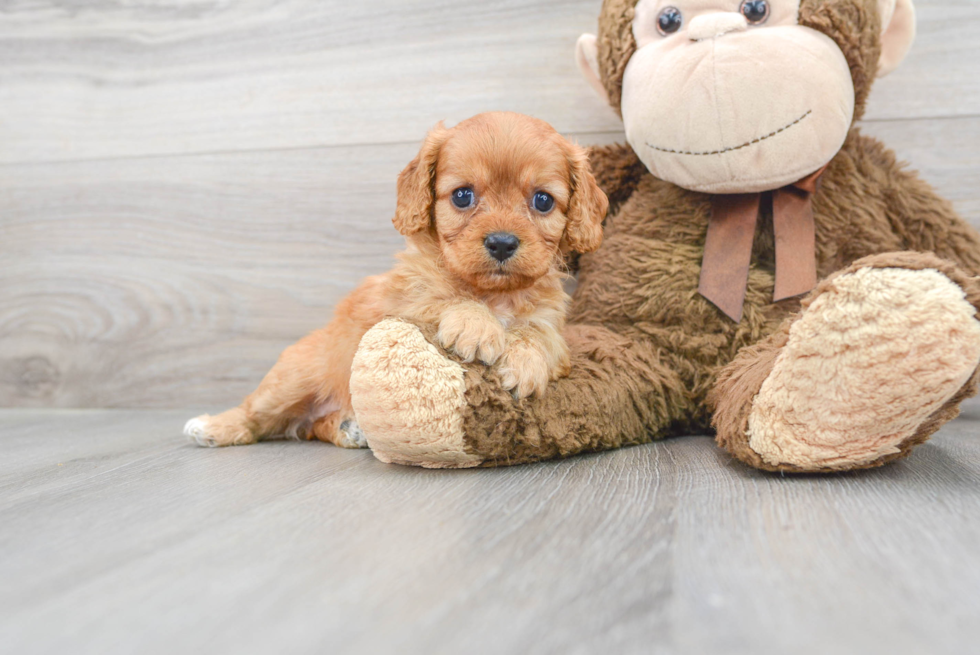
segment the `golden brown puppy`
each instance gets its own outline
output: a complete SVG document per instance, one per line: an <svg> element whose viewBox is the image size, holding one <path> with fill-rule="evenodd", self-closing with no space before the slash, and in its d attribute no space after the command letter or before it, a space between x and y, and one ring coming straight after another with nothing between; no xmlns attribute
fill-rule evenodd
<svg viewBox="0 0 980 655"><path fill-rule="evenodd" d="M363 333L388 316L438 325L438 340L467 361L479 360L499 368L504 385L518 397L543 392L550 380L566 373L570 354L561 335L568 299L562 287L564 256L570 251L591 252L600 246L607 200L590 173L585 152L540 120L513 113L487 113L468 119L449 131L440 124L429 133L418 155L399 176L395 227L407 237L407 247L392 272L369 278L336 307L334 321L288 348L258 387L240 406L213 417L206 415L190 420L183 431L201 446L245 445L271 435L316 438L346 447L362 447L367 444L354 419L349 390L350 368Z"/></svg>

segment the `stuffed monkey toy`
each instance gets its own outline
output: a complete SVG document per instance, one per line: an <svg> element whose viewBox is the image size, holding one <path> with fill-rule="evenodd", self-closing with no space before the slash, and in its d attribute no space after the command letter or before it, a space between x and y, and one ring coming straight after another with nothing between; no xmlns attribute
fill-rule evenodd
<svg viewBox="0 0 980 655"><path fill-rule="evenodd" d="M980 237L925 183L897 163L893 152L852 126L862 116L873 80L897 66L911 45L916 25L911 0L604 0L597 36L585 35L578 42L577 59L588 81L624 120L627 144L592 149L591 167L611 202L601 249L578 259L578 282L565 335L572 353L571 373L552 383L545 394L517 401L502 388L493 369L465 362L434 344L432 328L387 319L365 335L355 359L351 387L357 418L375 455L383 461L431 467L465 467L516 464L638 444L675 435L714 431L718 445L749 466L770 471L829 472L877 467L907 454L958 413L959 402L977 392L980 357Z"/></svg>

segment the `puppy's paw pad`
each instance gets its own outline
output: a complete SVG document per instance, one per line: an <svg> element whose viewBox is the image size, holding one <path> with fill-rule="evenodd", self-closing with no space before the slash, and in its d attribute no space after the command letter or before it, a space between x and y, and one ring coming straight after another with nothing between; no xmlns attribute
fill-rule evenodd
<svg viewBox="0 0 980 655"><path fill-rule="evenodd" d="M354 419L350 419L342 422L338 431L338 436L337 445L342 447L355 449L368 447L366 436Z"/></svg>
<svg viewBox="0 0 980 655"><path fill-rule="evenodd" d="M218 443L216 439L208 434L208 424L206 416L202 416L191 419L184 425L183 434L199 446L204 447L217 447Z"/></svg>

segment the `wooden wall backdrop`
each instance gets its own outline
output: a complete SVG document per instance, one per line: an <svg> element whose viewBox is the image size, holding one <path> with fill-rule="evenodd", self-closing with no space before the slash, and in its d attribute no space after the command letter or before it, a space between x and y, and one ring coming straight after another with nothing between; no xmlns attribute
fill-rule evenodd
<svg viewBox="0 0 980 655"><path fill-rule="evenodd" d="M386 269L401 240L390 225L396 174L411 158L426 130L440 118L452 123L482 110L507 109L537 115L584 143L614 140L621 128L613 113L594 98L574 67L573 47L579 33L594 30L600 0L381 0L369 3L341 0L0 0L0 407L148 407L218 406L239 401L290 342L328 320L333 304L363 276ZM920 37L904 66L876 86L864 129L884 139L980 227L980 3L975 0L918 0Z"/></svg>

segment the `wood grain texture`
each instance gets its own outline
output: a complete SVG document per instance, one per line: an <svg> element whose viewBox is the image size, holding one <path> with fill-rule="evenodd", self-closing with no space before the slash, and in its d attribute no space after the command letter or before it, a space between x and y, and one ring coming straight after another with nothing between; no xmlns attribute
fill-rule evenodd
<svg viewBox="0 0 980 655"><path fill-rule="evenodd" d="M429 471L380 464L366 451L347 451L317 443L276 442L208 451L185 444L176 434L188 412L4 410L0 415L0 645L9 653L514 653L966 653L980 636L980 441L980 405L975 404L908 460L876 471L827 477L778 477L751 470L733 462L704 437L681 438L596 456L499 470Z"/></svg>
<svg viewBox="0 0 980 655"><path fill-rule="evenodd" d="M0 257L0 407L175 407L211 404L232 406L254 388L285 346L329 320L333 305L366 275L385 271L404 242L390 224L395 201L394 179L415 153L417 146L410 144L104 161L0 166ZM899 142L898 156L918 163L924 174L980 228L980 192L975 176L980 167L980 118L871 123L864 129L890 143ZM614 141L620 132L580 136L582 143Z"/></svg>
<svg viewBox="0 0 980 655"><path fill-rule="evenodd" d="M455 122L484 109L511 109L540 116L568 132L618 128L614 114L593 97L574 66L574 44L581 31L594 31L599 4L594 0L501 0L497 2L409 0L361 2L311 0L228 2L221 0L171 0L161 3L96 1L76 9L72 3L18 3L0 17L0 161L13 162L119 157L139 155L413 142L439 118Z"/></svg>
<svg viewBox="0 0 980 655"><path fill-rule="evenodd" d="M514 109L544 117L585 144L622 140L621 125L578 77L571 52L576 36L595 27L599 0L476 3L409 0L396 2L167 0L148 2L0 2L0 407L75 407L160 408L235 404L254 387L284 347L329 319L333 305L365 275L386 270L402 241L390 225L396 175L412 157L425 131L440 117L453 121L490 108ZM980 227L980 74L980 3L918 0L921 33L906 63L876 87L864 130L883 139Z"/></svg>
<svg viewBox="0 0 980 655"><path fill-rule="evenodd" d="M9 167L0 199L0 241L5 263L0 272L0 403L7 405L88 407L164 406L228 401L250 391L286 345L330 320L332 306L367 274L385 271L404 242L389 222L394 210L394 180L418 149L413 146L384 146L187 157Z"/></svg>
<svg viewBox="0 0 980 655"><path fill-rule="evenodd" d="M598 101L580 78L573 61L574 44L580 33L595 31L599 0L502 0L490 3L476 0L389 0L371 3L312 0L227 2L223 0L169 0L165 2L61 1L4 2L0 20L0 163L362 144L412 142L438 118L455 122L481 110L510 109L542 117L564 132L595 132L619 129L615 115ZM973 0L917 0L920 35L904 67L880 82L869 108L868 119L964 116L980 114L980 6Z"/></svg>

